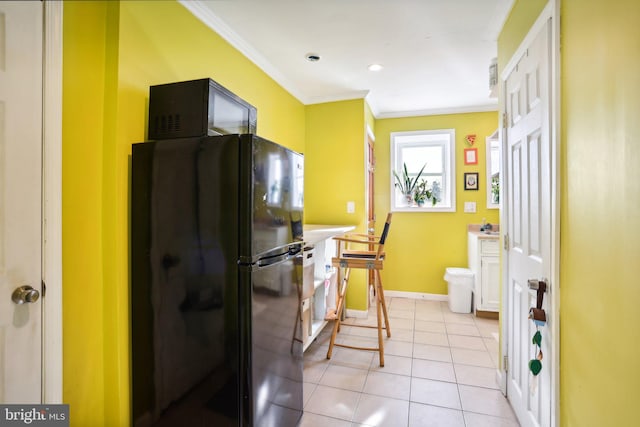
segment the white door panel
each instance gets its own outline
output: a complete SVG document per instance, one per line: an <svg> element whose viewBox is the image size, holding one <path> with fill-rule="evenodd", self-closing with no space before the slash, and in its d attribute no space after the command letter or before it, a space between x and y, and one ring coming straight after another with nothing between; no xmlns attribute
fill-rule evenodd
<svg viewBox="0 0 640 427"><path fill-rule="evenodd" d="M0 403L39 403L41 399L41 360L42 308L41 299L31 303L17 304L12 301L12 293L18 287L28 285L41 293L41 248L42 200L41 189L42 155L42 2L0 2L0 370Z"/></svg>
<svg viewBox="0 0 640 427"><path fill-rule="evenodd" d="M506 198L508 247L507 252L507 276L505 282L507 296L507 352L508 358L507 395L521 424L525 426L549 426L551 422L551 337L549 295L545 297L543 308L547 314L547 325L539 327L543 339L541 347L543 356L541 373L534 378L529 369L529 361L537 356L537 347L532 344L532 338L536 330L535 324L528 317L529 309L536 306L536 293L528 287L528 279L540 279L551 277L551 229L550 84L549 39L550 26L548 22L536 37L506 80L505 93L505 107L507 115L505 134L507 155Z"/></svg>

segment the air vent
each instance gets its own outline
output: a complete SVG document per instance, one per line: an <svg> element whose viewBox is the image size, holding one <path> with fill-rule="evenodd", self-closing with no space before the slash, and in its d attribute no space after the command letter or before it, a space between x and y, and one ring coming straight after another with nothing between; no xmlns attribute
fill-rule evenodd
<svg viewBox="0 0 640 427"><path fill-rule="evenodd" d="M180 114L164 115L155 118L154 125L154 130L156 135L169 135L174 134L182 130L181 123L181 119Z"/></svg>

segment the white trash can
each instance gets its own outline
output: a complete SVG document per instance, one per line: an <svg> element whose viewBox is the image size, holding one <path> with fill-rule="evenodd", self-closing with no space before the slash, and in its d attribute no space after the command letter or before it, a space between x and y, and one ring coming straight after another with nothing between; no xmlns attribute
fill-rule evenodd
<svg viewBox="0 0 640 427"><path fill-rule="evenodd" d="M448 303L451 311L457 313L471 313L472 296L474 279L474 274L470 269L464 268L446 268L444 278L448 283Z"/></svg>

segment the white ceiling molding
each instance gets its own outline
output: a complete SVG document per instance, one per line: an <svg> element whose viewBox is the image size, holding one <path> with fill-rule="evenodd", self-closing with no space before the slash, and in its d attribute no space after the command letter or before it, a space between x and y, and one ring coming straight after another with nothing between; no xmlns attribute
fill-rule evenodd
<svg viewBox="0 0 640 427"><path fill-rule="evenodd" d="M356 91L346 92L339 94L332 95L320 96L309 97L305 105L322 103L340 101L350 100L357 99L366 99L370 91L368 90L364 90L362 91Z"/></svg>
<svg viewBox="0 0 640 427"><path fill-rule="evenodd" d="M412 111L396 112L382 112L375 115L376 119L410 117L439 115L456 114L482 112L498 111L498 104L487 104L485 105L447 108L439 109L432 109Z"/></svg>

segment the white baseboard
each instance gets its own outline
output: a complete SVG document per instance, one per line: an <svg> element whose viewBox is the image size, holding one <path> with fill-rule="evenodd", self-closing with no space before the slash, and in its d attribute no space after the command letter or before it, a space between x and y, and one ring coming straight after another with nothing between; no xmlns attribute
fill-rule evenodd
<svg viewBox="0 0 640 427"><path fill-rule="evenodd" d="M347 309L346 310L346 317L359 318L367 319L368 315L368 311L359 310Z"/></svg>
<svg viewBox="0 0 640 427"><path fill-rule="evenodd" d="M414 292L397 291L389 290L384 290L385 297L396 297L414 299L422 300L443 301L448 301L448 295L438 294L434 294Z"/></svg>

